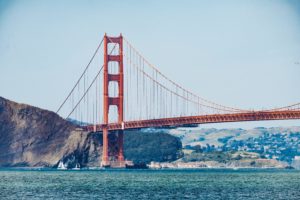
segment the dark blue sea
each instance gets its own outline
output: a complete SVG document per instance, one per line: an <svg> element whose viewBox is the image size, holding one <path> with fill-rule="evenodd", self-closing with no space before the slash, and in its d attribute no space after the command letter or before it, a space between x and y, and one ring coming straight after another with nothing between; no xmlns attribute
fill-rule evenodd
<svg viewBox="0 0 300 200"><path fill-rule="evenodd" d="M0 199L44 199L115 199L202 199L231 199L235 200L244 199L300 199L300 171L292 170L257 170L253 169L227 170L215 170L211 169L195 170L122 170L66 171L46 170L0 169Z"/></svg>

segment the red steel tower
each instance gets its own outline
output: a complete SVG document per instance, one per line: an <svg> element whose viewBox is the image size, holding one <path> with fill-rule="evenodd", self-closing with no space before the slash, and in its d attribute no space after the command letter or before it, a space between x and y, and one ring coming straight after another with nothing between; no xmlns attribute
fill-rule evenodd
<svg viewBox="0 0 300 200"><path fill-rule="evenodd" d="M101 166L108 167L112 165L119 167L124 167L125 165L123 153L123 130L118 130L116 137L117 137L116 141L110 141L109 132L107 125L109 124L109 110L110 106L117 106L118 114L118 123L124 127L123 120L124 114L123 110L124 94L124 83L123 60L123 38L121 33L119 37L108 37L105 33L104 40L104 99L103 103L104 115L103 138L103 152ZM109 84L112 82L116 82L118 85L118 96L114 97L110 96L109 91ZM118 62L118 74L109 74L109 62ZM111 55L108 51L108 44L111 43L117 45L119 50L117 55ZM112 150L115 146L116 151Z"/></svg>

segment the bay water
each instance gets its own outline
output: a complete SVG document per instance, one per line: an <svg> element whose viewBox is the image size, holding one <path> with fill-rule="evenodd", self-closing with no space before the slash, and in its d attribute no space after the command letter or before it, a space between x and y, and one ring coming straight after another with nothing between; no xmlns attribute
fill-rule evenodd
<svg viewBox="0 0 300 200"><path fill-rule="evenodd" d="M56 170L18 169L9 169L5 168L0 170L0 199L77 199L148 199L249 199L300 199L300 171L295 170L257 169L241 169L237 170L217 169L177 170L84 170L73 171L71 170L60 171Z"/></svg>

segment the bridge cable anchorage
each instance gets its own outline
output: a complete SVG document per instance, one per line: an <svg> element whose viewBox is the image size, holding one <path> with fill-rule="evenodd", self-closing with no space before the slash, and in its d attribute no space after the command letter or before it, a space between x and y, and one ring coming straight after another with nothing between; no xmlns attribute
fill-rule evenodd
<svg viewBox="0 0 300 200"><path fill-rule="evenodd" d="M71 111L66 118L66 119L70 117L76 108L79 106L79 110L80 108L80 104L81 102L85 97L88 93L91 88L96 81L98 77L103 69L104 65L102 65L102 66L92 81L89 86L85 91L83 95L79 100L75 106ZM110 53L113 53L111 52L115 49L116 45L116 43L113 48ZM80 121L82 122L82 113L79 115L81 115L80 118L81 120Z"/></svg>
<svg viewBox="0 0 300 200"><path fill-rule="evenodd" d="M96 55L103 43L104 39L104 36L101 41L97 47L93 55L89 61L83 72L72 89L71 90L63 102L59 107L57 111L56 110L56 115L59 112L69 98L77 86L80 82L80 81L85 74L90 65L94 59Z"/></svg>
<svg viewBox="0 0 300 200"><path fill-rule="evenodd" d="M133 47L129 41L124 37L124 41L140 56L141 56L144 61L152 68L162 77L171 83L175 86L176 86L180 89L185 91L190 94L196 97L200 97L198 98L201 99L201 100L210 104L212 104L217 107L226 108L226 110L230 110L234 112L245 112L249 111L249 110L234 108L226 106L221 105L211 101L205 99L195 94L184 88L175 82L170 79L161 72L153 65L144 57L142 55L138 50Z"/></svg>

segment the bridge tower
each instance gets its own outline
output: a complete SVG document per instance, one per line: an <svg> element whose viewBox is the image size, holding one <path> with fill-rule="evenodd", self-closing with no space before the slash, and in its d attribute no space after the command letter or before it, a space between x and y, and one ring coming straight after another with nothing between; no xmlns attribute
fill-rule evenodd
<svg viewBox="0 0 300 200"><path fill-rule="evenodd" d="M117 167L125 167L124 157L123 152L123 129L118 131L117 132L115 141L112 141L109 136L108 123L109 125L109 110L110 106L116 106L118 113L118 123L124 126L123 120L124 116L123 104L124 100L124 83L123 60L123 38L121 33L119 37L108 37L105 33L104 40L104 85L103 83L104 90L103 101L104 105L103 107L104 111L103 141L103 152L101 166L105 167L109 167L113 165ZM118 85L118 97L112 97L109 93L109 84L112 82L116 82ZM118 74L109 74L109 62L118 62ZM108 51L108 44L110 43L118 45L118 55L111 55Z"/></svg>

